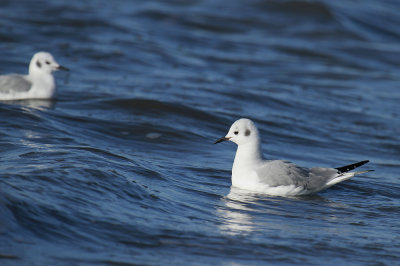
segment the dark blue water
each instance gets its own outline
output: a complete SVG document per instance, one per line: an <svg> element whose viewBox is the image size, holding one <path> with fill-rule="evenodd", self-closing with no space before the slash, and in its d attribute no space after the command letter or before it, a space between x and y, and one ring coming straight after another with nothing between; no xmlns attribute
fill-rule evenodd
<svg viewBox="0 0 400 266"><path fill-rule="evenodd" d="M0 73L26 73L31 55L40 50L50 51L59 63L72 69L69 74L56 73L59 95L56 101L0 102L0 265L271 265L305 264L310 265L392 265L400 263L400 254L400 4L397 0L375 1L260 1L205 1L64 1L0 1ZM230 172L236 147L231 143L212 145L216 139L225 135L231 123L242 116L253 119L261 131L264 153L267 158L286 159L306 167L319 166L337 167L369 158L370 163L362 168L375 170L313 196L289 198L247 194L231 189Z"/></svg>

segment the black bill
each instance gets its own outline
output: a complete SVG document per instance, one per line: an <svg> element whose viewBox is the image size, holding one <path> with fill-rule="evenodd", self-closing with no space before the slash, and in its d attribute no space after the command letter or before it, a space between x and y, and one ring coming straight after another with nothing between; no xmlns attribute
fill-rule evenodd
<svg viewBox="0 0 400 266"><path fill-rule="evenodd" d="M221 142L230 140L230 138L228 137L223 137L219 139L213 144L216 144Z"/></svg>
<svg viewBox="0 0 400 266"><path fill-rule="evenodd" d="M60 65L56 68L59 70L69 71L69 69L63 66Z"/></svg>

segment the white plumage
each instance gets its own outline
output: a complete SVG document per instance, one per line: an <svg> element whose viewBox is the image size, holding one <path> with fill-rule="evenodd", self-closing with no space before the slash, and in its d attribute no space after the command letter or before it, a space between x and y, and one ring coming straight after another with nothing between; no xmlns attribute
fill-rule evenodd
<svg viewBox="0 0 400 266"><path fill-rule="evenodd" d="M0 100L9 100L32 99L50 99L55 97L56 91L55 81L52 72L59 70L69 70L66 68L61 66L56 62L51 54L46 52L38 52L33 57L30 62L28 75L12 74L0 76Z"/></svg>
<svg viewBox="0 0 400 266"><path fill-rule="evenodd" d="M255 125L251 120L242 118L234 122L229 130L228 134L214 143L230 140L238 145L232 169L232 185L239 188L274 195L289 196L310 194L318 192L331 186L348 179L357 174L368 172L369 171L353 172L347 172L368 162L364 161L338 168L327 168L317 167L308 169L296 165L290 162L281 160L264 160L262 156L259 132Z"/></svg>

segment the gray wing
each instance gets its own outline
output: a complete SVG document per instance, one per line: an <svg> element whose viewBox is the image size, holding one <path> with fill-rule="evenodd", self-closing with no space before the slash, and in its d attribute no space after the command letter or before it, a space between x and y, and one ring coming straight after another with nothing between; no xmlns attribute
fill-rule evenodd
<svg viewBox="0 0 400 266"><path fill-rule="evenodd" d="M281 186L294 185L297 187L301 186L306 190L315 192L319 191L327 186L327 183L341 175L337 169L333 168L325 168L317 167L309 169L300 167L292 163L287 161L274 160L272 161L266 161L257 171L257 173L262 182L264 182L270 186Z"/></svg>
<svg viewBox="0 0 400 266"><path fill-rule="evenodd" d="M310 176L310 169L300 167L292 163L287 161L275 160L270 160L272 161L267 161L259 167L256 171L259 177L261 182L265 183L272 187L279 186L295 185L296 187L301 186L306 187L309 182Z"/></svg>
<svg viewBox="0 0 400 266"><path fill-rule="evenodd" d="M0 76L0 93L22 92L26 92L30 90L32 85L32 83L27 80L24 76L15 74L11 74L13 75L4 75Z"/></svg>
<svg viewBox="0 0 400 266"><path fill-rule="evenodd" d="M326 168L316 167L310 169L310 176L308 185L308 189L310 190L314 190L316 191L326 187L327 183L341 175L337 169L331 168Z"/></svg>

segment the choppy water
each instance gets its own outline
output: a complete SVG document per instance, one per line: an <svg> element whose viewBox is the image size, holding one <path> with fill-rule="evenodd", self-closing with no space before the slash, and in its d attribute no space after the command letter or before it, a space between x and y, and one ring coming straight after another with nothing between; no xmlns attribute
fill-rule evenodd
<svg viewBox="0 0 400 266"><path fill-rule="evenodd" d="M138 264L161 265L231 265L301 264L314 265L393 265L400 262L400 107L400 5L398 1L305 1L213 1L4 1L0 2L0 73L25 72L33 52L44 50L51 52L58 62L70 68L70 74L56 73L59 91L58 101L0 102L0 265L129 265ZM232 122L241 117L252 118L261 129L265 157L290 160L304 166L339 166L368 158L371 162L362 168L376 170L353 179L313 196L294 198L273 197L247 194L230 188L230 172L235 150L234 144L212 145L213 141L225 134Z"/></svg>

